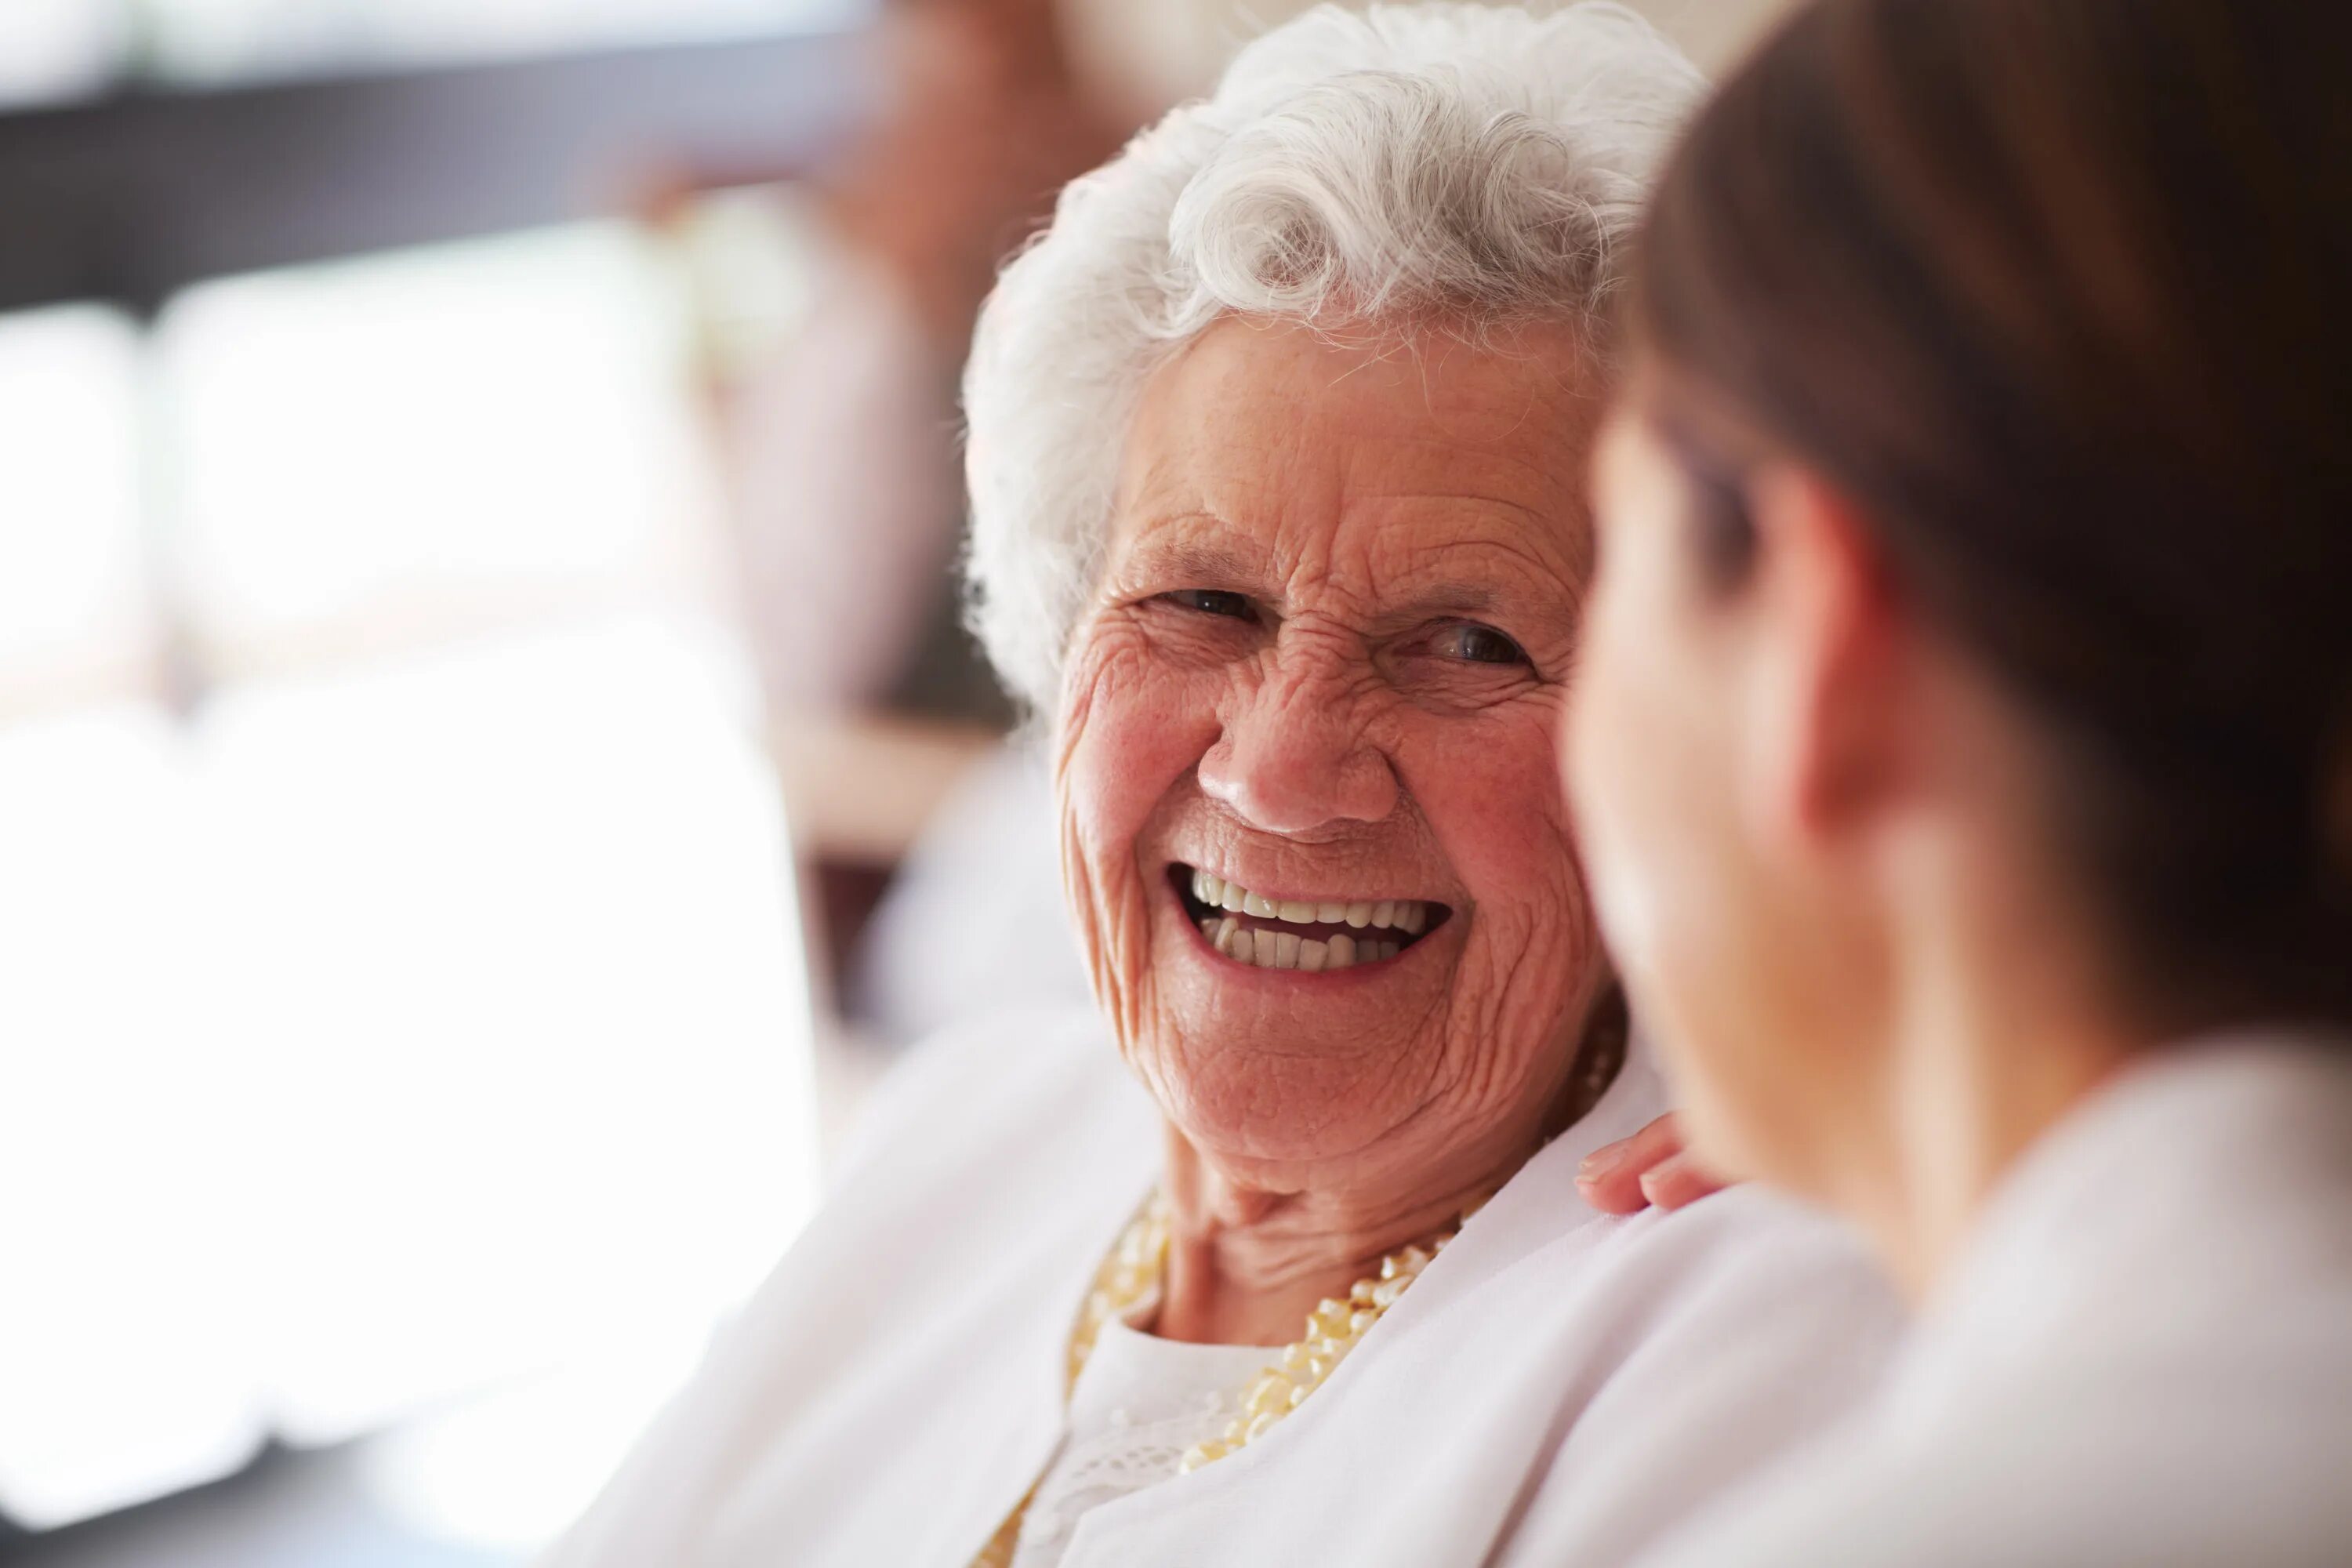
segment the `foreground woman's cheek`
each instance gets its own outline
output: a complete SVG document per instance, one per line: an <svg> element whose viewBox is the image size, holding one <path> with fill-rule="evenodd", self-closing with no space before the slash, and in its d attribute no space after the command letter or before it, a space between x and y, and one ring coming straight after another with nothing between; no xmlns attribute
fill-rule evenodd
<svg viewBox="0 0 2352 1568"><path fill-rule="evenodd" d="M1623 630L1627 595L1622 562L1614 578L1605 573L1591 597L1579 676L1561 731L1561 778L1572 802L1582 866L1595 918L1620 972L1642 993L1654 971L1659 935L1670 912L1664 882L1649 858L1641 795L1658 792L1650 724L1636 696L1628 690Z"/></svg>

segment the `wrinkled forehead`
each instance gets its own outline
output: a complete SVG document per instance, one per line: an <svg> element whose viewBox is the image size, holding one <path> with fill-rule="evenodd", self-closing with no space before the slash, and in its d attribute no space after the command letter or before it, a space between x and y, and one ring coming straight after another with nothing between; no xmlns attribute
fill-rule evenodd
<svg viewBox="0 0 2352 1568"><path fill-rule="evenodd" d="M1266 585L1311 584L1372 598L1425 585L1433 574L1456 579L1529 579L1518 590L1581 593L1592 558L1587 471L1605 404L1583 346L1570 329L1550 323L1493 331L1475 339L1446 331L1330 336L1300 325L1235 319L1218 323L1157 370L1147 385L1124 446L1110 542L1113 576L1148 563L1221 568L1200 582L1243 574Z"/></svg>

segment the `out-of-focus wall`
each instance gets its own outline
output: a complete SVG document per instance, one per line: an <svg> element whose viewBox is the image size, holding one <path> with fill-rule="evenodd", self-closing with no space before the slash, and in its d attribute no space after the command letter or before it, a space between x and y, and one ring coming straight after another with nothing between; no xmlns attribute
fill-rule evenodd
<svg viewBox="0 0 2352 1568"><path fill-rule="evenodd" d="M1795 0L1626 0L1632 8L1644 15L1678 41L1710 76L1720 76L1773 22L1791 10Z"/></svg>
<svg viewBox="0 0 2352 1568"><path fill-rule="evenodd" d="M1315 0L1062 0L1066 37L1082 70L1121 110L1140 121L1177 101L1207 91L1238 43L1309 7ZM1717 74L1776 17L1786 13L1793 0L1626 0L1676 39L1711 74Z"/></svg>

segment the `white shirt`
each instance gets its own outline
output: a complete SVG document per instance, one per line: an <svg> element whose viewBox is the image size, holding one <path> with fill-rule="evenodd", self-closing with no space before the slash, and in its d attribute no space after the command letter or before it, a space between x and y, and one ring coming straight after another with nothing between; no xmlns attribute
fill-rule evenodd
<svg viewBox="0 0 2352 1568"><path fill-rule="evenodd" d="M1849 1426L1727 1506L1643 1568L2309 1568L2352 1563L2352 1049L2232 1040L2189 1047L2135 1068L2046 1136L2005 1183L1895 1368L1885 1392Z"/></svg>
<svg viewBox="0 0 2352 1568"><path fill-rule="evenodd" d="M1875 1379L1900 1324L1895 1304L1850 1235L1757 1192L1730 1192L1675 1214L1607 1218L1582 1203L1573 1181L1584 1154L1645 1124L1666 1102L1649 1057L1638 1048L1596 1109L1521 1171L1463 1230L1306 1404L1256 1443L1216 1463L1086 1509L1069 1533L1060 1568L1290 1568L1310 1561L1420 1568L1623 1563L1697 1505L1840 1416ZM1157 1179L1163 1124L1092 1015L1002 1021L930 1051L884 1100L838 1190L593 1510L546 1560L549 1568L964 1568L1052 1462L1067 1434L1066 1340L1097 1264Z"/></svg>
<svg viewBox="0 0 2352 1568"><path fill-rule="evenodd" d="M1241 1410L1244 1389L1282 1354L1279 1348L1191 1343L1160 1339L1115 1321L1105 1326L1070 1395L1067 1434L1024 1516L1013 1568L1055 1568L1083 1515L1092 1509L1178 1476L1182 1455L1195 1445L1220 1436Z"/></svg>

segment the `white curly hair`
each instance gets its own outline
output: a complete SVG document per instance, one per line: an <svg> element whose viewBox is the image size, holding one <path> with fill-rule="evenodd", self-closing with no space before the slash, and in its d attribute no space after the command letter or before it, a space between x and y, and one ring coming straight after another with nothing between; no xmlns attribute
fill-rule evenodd
<svg viewBox="0 0 2352 1568"><path fill-rule="evenodd" d="M1035 714L1054 711L1067 644L1098 575L1125 431L1152 368L1217 320L1231 313L1358 328L1432 317L1480 326L1536 317L1578 320L1597 353L1605 352L1607 309L1652 175L1706 83L1691 62L1647 22L1618 4L1591 0L1550 13L1453 4L1315 9L1244 47L1210 99L1179 108L1061 195L1051 224L1005 268L981 316L964 382L971 531L965 564L971 624L1009 690Z"/></svg>

